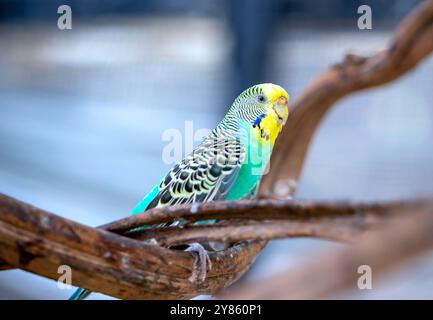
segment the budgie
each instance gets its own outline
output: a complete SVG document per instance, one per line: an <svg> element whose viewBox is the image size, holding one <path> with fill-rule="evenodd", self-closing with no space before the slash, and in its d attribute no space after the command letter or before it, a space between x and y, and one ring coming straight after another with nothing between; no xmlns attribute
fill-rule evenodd
<svg viewBox="0 0 433 320"><path fill-rule="evenodd" d="M268 83L253 86L247 89L236 98L225 117L207 137L188 155L174 166L138 204L132 212L133 216L152 208L170 206L174 205L222 200L237 200L255 197L262 177L265 173L275 141L287 120L289 113L288 107L289 95L281 86ZM92 292L85 289L78 289L69 299L74 300L84 299ZM190 244L188 251L196 252L202 260L209 257L203 255L204 248L199 244Z"/></svg>

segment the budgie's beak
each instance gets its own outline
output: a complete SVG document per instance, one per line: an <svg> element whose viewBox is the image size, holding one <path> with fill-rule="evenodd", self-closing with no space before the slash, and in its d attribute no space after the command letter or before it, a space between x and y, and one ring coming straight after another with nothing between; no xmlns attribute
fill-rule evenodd
<svg viewBox="0 0 433 320"><path fill-rule="evenodd" d="M278 98L275 103L274 102L273 108L278 117L278 123L279 125L283 125L286 123L288 116L289 111L288 110L288 100L286 97L282 96L283 97Z"/></svg>

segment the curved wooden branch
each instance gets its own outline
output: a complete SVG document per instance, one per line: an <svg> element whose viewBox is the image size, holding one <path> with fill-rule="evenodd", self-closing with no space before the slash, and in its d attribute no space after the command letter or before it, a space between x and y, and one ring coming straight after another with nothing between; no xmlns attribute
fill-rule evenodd
<svg viewBox="0 0 433 320"><path fill-rule="evenodd" d="M162 246L170 246L195 242L218 241L233 243L238 241L255 239L266 240L289 237L316 237L326 239L342 241L355 241L359 235L400 216L402 212L411 211L415 212L429 208L433 208L433 200L392 201L387 203L365 204L352 204L345 202L317 202L281 200L267 200L259 200L231 202L227 201L193 205L176 206L169 210L153 209L146 213L126 218L101 227L108 230L124 234L135 239L146 240L152 239ZM136 230L138 227L172 221L186 220L190 223L209 219L224 220L216 225L187 225L181 229L174 227Z"/></svg>
<svg viewBox="0 0 433 320"><path fill-rule="evenodd" d="M291 106L292 110L289 120L277 142L271 160L271 171L263 178L259 193L260 197L275 198L286 198L294 194L308 147L315 131L326 112L341 98L357 91L385 84L396 79L417 66L433 49L433 0L428 0L417 7L398 27L387 49L371 57L360 57L353 55L348 55L344 61L328 69L309 85Z"/></svg>
<svg viewBox="0 0 433 320"><path fill-rule="evenodd" d="M339 202L311 201L291 200L256 199L258 200L224 201L174 206L169 208L157 208L149 210L144 213L133 216L127 217L99 227L117 233L122 233L135 228L147 225L152 225L164 222L170 222L182 220L186 220L192 222L210 219L226 220L233 219L261 220L278 219L306 219L330 217L341 217L359 215L375 215L386 214L393 208L397 209L402 207L423 204L428 204L430 200L393 201L386 203L380 203L369 204L361 203Z"/></svg>
<svg viewBox="0 0 433 320"><path fill-rule="evenodd" d="M209 272L205 282L189 281L195 266L195 257L183 251L171 250L134 240L100 229L91 228L36 208L14 199L0 194L0 257L9 265L57 280L60 276L57 272L59 265L69 265L73 270L72 284L125 299L188 299L200 294L210 294L230 284L248 269L257 252L263 248L259 242L242 243L222 252L210 253L214 268Z"/></svg>
<svg viewBox="0 0 433 320"><path fill-rule="evenodd" d="M4 263L54 279L59 277L57 270L60 265L69 265L73 271L73 284L122 298L189 298L199 294L212 294L232 283L246 270L257 253L263 246L263 241L240 242L228 250L211 253L213 267L204 283L198 283L189 281L194 270L194 259L190 254L180 251L166 249L155 245L149 245L137 240L154 239L163 245L173 245L187 242L221 240L229 242L253 239L270 239L294 236L310 236L343 241L353 241L367 231L374 230L409 213L433 210L433 200L394 202L382 204L312 203L281 201L241 201L236 209L226 206L234 202L224 202L201 206L198 216L207 218L224 217L228 223L219 225L178 228L151 229L129 234L134 240L104 230L87 227L38 209L6 196L0 194L0 256ZM167 215L172 219L180 217L179 212L187 216L192 213L185 207L178 207L175 215L157 209L149 219L142 215L136 217L144 219L145 223L166 221ZM122 233L126 222L131 229L139 226L135 218L121 220ZM240 213L253 211L252 218ZM232 220L230 214L232 209L236 220ZM262 215L264 210L271 218ZM128 224L129 219L135 224Z"/></svg>
<svg viewBox="0 0 433 320"><path fill-rule="evenodd" d="M369 233L358 239L357 243L347 248L321 253L311 259L312 263L302 265L298 268L282 272L254 284L245 284L221 294L219 299L319 299L337 294L344 290L359 290L357 285L360 275L358 271L359 266L365 265L371 268L374 283L389 270L405 263L422 253L433 248L433 208L429 207L416 212L409 210L400 219L396 220L384 227Z"/></svg>
<svg viewBox="0 0 433 320"><path fill-rule="evenodd" d="M152 240L163 246L170 246L195 242L204 243L211 241L230 243L235 243L239 241L255 239L260 240L270 240L283 238L304 237L312 237L330 240L348 242L355 242L359 237L363 233L374 228L377 224L372 223L366 224L359 223L354 219L331 219L333 220L295 221L278 220L270 221L266 221L230 222L230 224L193 226L185 227L179 232L178 228L153 229L138 233L129 234L126 236L139 240Z"/></svg>

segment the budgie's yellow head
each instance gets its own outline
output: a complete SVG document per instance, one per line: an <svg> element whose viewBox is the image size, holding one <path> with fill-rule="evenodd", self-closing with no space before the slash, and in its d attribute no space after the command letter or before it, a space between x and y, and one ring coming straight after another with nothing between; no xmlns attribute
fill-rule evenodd
<svg viewBox="0 0 433 320"><path fill-rule="evenodd" d="M250 123L254 134L256 134L259 141L263 143L274 143L279 133L286 122L289 114L288 105L289 99L289 95L281 86L270 83L265 83L250 87L239 95L233 104L230 112L235 112L237 117Z"/></svg>

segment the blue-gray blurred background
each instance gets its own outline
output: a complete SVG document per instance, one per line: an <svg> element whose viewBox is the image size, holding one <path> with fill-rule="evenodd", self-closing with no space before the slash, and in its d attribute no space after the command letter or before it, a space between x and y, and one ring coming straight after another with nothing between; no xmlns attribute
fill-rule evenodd
<svg viewBox="0 0 433 320"><path fill-rule="evenodd" d="M272 82L284 86L294 99L313 78L330 65L340 61L346 52L371 54L385 47L395 27L420 1L373 0L369 1L257 0L164 0L105 0L56 1L52 0L0 0L0 191L44 209L91 226L102 224L125 216L170 166L162 161L162 150L168 143L161 138L166 129L176 129L185 134L185 121L193 121L193 130L214 127L226 111L231 101L243 89L257 82ZM297 197L312 199L380 200L433 195L433 60L430 56L418 69L390 85L354 95L340 102L325 119L315 137L300 181ZM376 281L373 274L373 290L343 293L339 298L433 298L433 254L427 254L412 264ZM273 241L259 257L250 271L241 281L251 281L312 260L317 252L340 245L320 240L292 240ZM72 290L59 290L55 282L23 271L0 271L0 299L65 299ZM357 7L363 4L371 5L373 15L373 30L359 30ZM72 9L72 30L59 30L57 7L67 3ZM99 294L92 299L108 298Z"/></svg>

